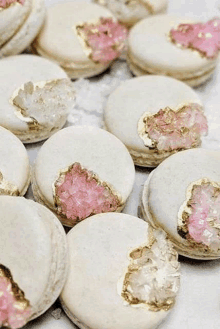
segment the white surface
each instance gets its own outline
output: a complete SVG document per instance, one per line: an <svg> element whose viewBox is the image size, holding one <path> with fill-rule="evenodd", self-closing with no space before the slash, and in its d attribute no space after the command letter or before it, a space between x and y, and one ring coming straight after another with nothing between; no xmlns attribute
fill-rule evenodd
<svg viewBox="0 0 220 329"><path fill-rule="evenodd" d="M217 329L220 325L220 260L214 261L194 261L186 258L180 257L182 267L181 271L182 273L180 293L175 307L164 323L160 327L160 329ZM205 106L205 110L209 120L209 126L210 130L209 135L204 141L204 147L220 150L220 66L212 79L202 86L196 89ZM100 83L95 84L86 90L88 99L90 100L89 105L85 98L77 96L84 110L80 111L75 110L69 118L69 124L84 123L88 122L95 125L101 125L101 110L102 106L100 102ZM180 0L170 0L168 12L185 16L201 15L201 19L211 18L220 15L220 1L211 0L189 1L184 2ZM60 320L55 320L56 314L51 312L60 306L58 302L43 316L27 325L24 329L72 329L76 327L71 322L62 311ZM123 212L128 214L137 215L137 209L144 183L148 176L150 171L140 168L136 168L136 179L132 194ZM108 90L116 87L118 82L113 77L110 81L110 75L105 74L101 80L110 86L104 86L104 94ZM42 143L27 146L32 163L36 157L37 151ZM57 2L56 0L46 0L48 5ZM29 190L28 197L31 198L31 190ZM95 93L91 93L91 89L98 91ZM120 73L115 75L120 77ZM80 82L76 84L79 86Z"/></svg>

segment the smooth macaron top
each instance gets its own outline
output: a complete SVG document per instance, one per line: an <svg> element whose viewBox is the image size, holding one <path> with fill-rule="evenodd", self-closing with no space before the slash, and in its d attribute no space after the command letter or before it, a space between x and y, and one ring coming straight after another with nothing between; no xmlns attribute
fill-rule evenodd
<svg viewBox="0 0 220 329"><path fill-rule="evenodd" d="M1 73L0 80L0 124L13 132L18 135L24 132L28 133L29 129L28 125L25 121L20 119L16 114L16 106L11 102L15 96L16 91L22 88L25 83L32 82L32 83L45 82L52 80L59 79L66 79L67 75L59 66L52 62L40 57L32 55L17 55L19 56L14 56L3 59L0 62L0 69ZM32 110L31 106L28 110ZM49 115L53 115L50 112Z"/></svg>
<svg viewBox="0 0 220 329"><path fill-rule="evenodd" d="M123 329L133 329L137 328L144 329L154 329L166 316L170 312L162 309L156 311L150 310L147 305L134 305L127 303L121 295L121 289L124 277L128 269L130 262L129 254L137 248L140 248L149 244L149 225L138 218L125 214L107 213L109 214L100 214L87 219L76 226L68 233L67 237L70 253L70 266L67 280L61 295L61 301L67 314L80 328L99 329L103 328L110 329L116 328ZM144 274L141 280L144 281ZM148 278L148 285L151 279Z"/></svg>
<svg viewBox="0 0 220 329"><path fill-rule="evenodd" d="M30 179L30 169L29 160L27 152L25 148L19 139L13 134L9 131L2 127L0 127L0 173L1 177L0 182L0 186L1 194L23 195L26 191L28 187Z"/></svg>
<svg viewBox="0 0 220 329"><path fill-rule="evenodd" d="M93 193L97 193L97 198L102 198L102 192L105 194L104 190L97 190L95 181L97 183L97 187L101 185L107 188L111 195L118 196L120 203L117 208L123 207L126 200L131 192L133 186L135 173L133 162L125 146L113 135L101 129L88 126L80 126L76 127L69 127L62 130L54 135L43 145L38 154L35 165L34 181L37 187L36 192L46 204L54 209L56 202L56 197L65 194L62 189L67 190L70 195L74 195L72 202L77 198L81 199L82 204L76 205L76 208L85 208L84 203L88 201L92 198ZM72 176L76 180L75 187L69 188L70 182L68 178ZM56 189L59 181L64 183L63 187ZM67 198L64 203L70 205ZM96 201L91 199L91 203Z"/></svg>
<svg viewBox="0 0 220 329"><path fill-rule="evenodd" d="M65 2L54 5L48 8L48 10L45 24L36 41L36 49L42 50L45 55L60 63L64 67L72 64L82 68L94 66L95 64L86 54L85 49L77 36L75 30L75 26L79 24L94 22L103 17L114 17L109 10L93 3L81 2Z"/></svg>
<svg viewBox="0 0 220 329"><path fill-rule="evenodd" d="M201 55L198 51L181 47L171 42L169 35L172 28L176 28L179 24L186 23L197 23L191 19L184 18L167 15L158 15L141 21L133 27L129 34L128 43L130 60L139 66L143 69L149 70L149 72L160 74L168 74L173 75L177 78L182 79L186 78L187 79L192 78L195 76L201 75L210 70L215 66L217 59L211 59Z"/></svg>
<svg viewBox="0 0 220 329"><path fill-rule="evenodd" d="M219 257L220 243L219 238L215 238L215 244L214 249L206 248L211 246L215 230L215 221L219 221L218 206L218 202L220 175L219 167L220 163L220 152L202 149L195 149L181 152L171 156L158 166L152 173L148 182L146 182L142 200L145 211L150 215L150 219L164 229L178 248L179 252L193 258L206 258ZM205 235L210 233L210 241L205 241ZM208 215L213 222L213 225L208 223ZM184 217L188 227L184 228ZM190 198L195 205L191 204ZM211 227L214 226L214 232ZM201 250L202 246L204 250Z"/></svg>
<svg viewBox="0 0 220 329"><path fill-rule="evenodd" d="M194 90L182 82L169 77L159 76L144 76L124 81L109 97L106 106L104 114L105 123L108 130L120 139L128 148L138 152L148 152L149 148L146 147L138 132L138 122L145 112L154 114L168 107L175 111L182 106L192 103L201 104L201 102Z"/></svg>

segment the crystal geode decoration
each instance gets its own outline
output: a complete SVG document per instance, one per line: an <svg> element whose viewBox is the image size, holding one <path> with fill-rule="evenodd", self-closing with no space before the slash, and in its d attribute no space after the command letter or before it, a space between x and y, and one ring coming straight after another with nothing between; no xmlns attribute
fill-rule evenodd
<svg viewBox="0 0 220 329"><path fill-rule="evenodd" d="M189 48L198 51L201 55L206 57L208 59L213 59L217 57L220 49L220 19L216 18L211 20L206 23L188 24L180 24L175 28L171 29L170 34L170 39L174 44L182 46L184 48Z"/></svg>
<svg viewBox="0 0 220 329"><path fill-rule="evenodd" d="M178 213L178 232L181 237L188 240L190 244L195 245L199 248L206 250L211 250L215 252L220 249L220 184L212 181L207 178L203 178L190 184L186 192L186 198Z"/></svg>
<svg viewBox="0 0 220 329"><path fill-rule="evenodd" d="M24 293L13 280L12 274L9 269L4 266L5 265L0 264L0 327L6 327L11 329L15 329L23 327L28 321L31 315L31 309L29 301L25 297Z"/></svg>
<svg viewBox="0 0 220 329"><path fill-rule="evenodd" d="M124 26L111 18L105 18L101 17L96 23L90 23L88 22L76 25L73 29L74 29L77 36L82 44L85 51L88 57L94 62L99 63L106 64L115 59L119 57L123 51L125 47L125 42L127 38L128 31Z"/></svg>
<svg viewBox="0 0 220 329"><path fill-rule="evenodd" d="M208 131L208 127L207 120L202 110L201 106L195 103L192 103L181 107L177 110L174 110L168 107L159 111L155 114L153 114L146 112L142 115L138 123L138 134L146 146L158 152L181 150L197 147L201 144L201 136L206 135Z"/></svg>
<svg viewBox="0 0 220 329"><path fill-rule="evenodd" d="M0 171L0 195L4 195L19 196L20 194L20 193L17 187L11 183L7 182L3 177L2 173Z"/></svg>
<svg viewBox="0 0 220 329"><path fill-rule="evenodd" d="M173 248L172 243L167 238L165 233L160 230L155 230L151 232L152 236L151 240L148 245L143 246L134 250L129 254L130 262L126 273L123 280L122 290L120 294L122 297L128 304L136 306L146 306L151 311L158 311L163 310L167 311L174 305L176 296L180 285L180 278L178 258L178 254Z"/></svg>
<svg viewBox="0 0 220 329"><path fill-rule="evenodd" d="M30 130L38 130L51 127L51 129L58 123L63 116L67 115L72 107L75 96L73 85L69 79L59 79L45 82L34 83L30 82L25 83L22 87L15 91L14 95L10 101L16 108L15 113L20 119L28 124Z"/></svg>
<svg viewBox="0 0 220 329"><path fill-rule="evenodd" d="M26 0L0 0L0 10L3 9L5 9L11 6L12 4L17 3L23 5L25 1Z"/></svg>
<svg viewBox="0 0 220 329"><path fill-rule="evenodd" d="M55 182L53 187L55 204L57 208L58 214L68 219L69 224L74 224L92 215L107 212L113 212L118 210L122 205L121 198L108 183L101 181L96 174L82 167L81 164L76 162L65 170L61 171L58 178Z"/></svg>

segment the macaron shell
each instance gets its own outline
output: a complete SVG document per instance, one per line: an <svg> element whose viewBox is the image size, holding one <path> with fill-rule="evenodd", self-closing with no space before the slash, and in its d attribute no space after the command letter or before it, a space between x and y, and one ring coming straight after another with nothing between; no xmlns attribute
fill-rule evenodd
<svg viewBox="0 0 220 329"><path fill-rule="evenodd" d="M178 244L189 247L188 241L184 239L178 234L177 229L178 212L181 206L186 199L186 190L190 184L202 178L208 178L211 180L218 182L220 181L220 173L219 169L220 163L220 154L218 151L214 151L201 149L194 149L180 152L168 158L154 170L149 181L146 183L142 200L144 209L149 212L152 220L166 231L172 240L178 247ZM194 258L202 258L200 257L195 257L196 251L194 249ZM211 260L214 257L210 257ZM209 259L208 255L206 258Z"/></svg>
<svg viewBox="0 0 220 329"><path fill-rule="evenodd" d="M29 160L27 152L25 148L19 139L13 134L9 131L0 126L0 171L4 178L7 182L11 183L17 187L21 195L25 193L28 187L30 180L30 169Z"/></svg>
<svg viewBox="0 0 220 329"><path fill-rule="evenodd" d="M32 4L32 0L25 0L23 6L19 3L15 3L11 4L7 9L0 8L0 46L1 46L11 38L14 34L21 26L24 22L28 15L31 9Z"/></svg>
<svg viewBox="0 0 220 329"><path fill-rule="evenodd" d="M78 24L99 19L101 17L114 17L109 10L101 6L99 6L93 3L81 2L66 2L64 3L60 3L53 6L48 9L47 16L45 24L38 37L35 44L36 48L43 51L56 60L63 66L66 64L73 63L80 66L88 66L88 67L97 65L88 58L74 30L74 26Z"/></svg>
<svg viewBox="0 0 220 329"><path fill-rule="evenodd" d="M196 93L188 86L184 83L173 78L161 76L144 76L124 81L109 97L106 106L104 114L105 123L108 130L121 140L128 148L134 151L146 153L154 153L154 151L149 150L144 144L138 133L138 122L140 118L145 112L156 113L161 109L168 107L175 110L182 105L190 103L195 103L202 104Z"/></svg>
<svg viewBox="0 0 220 329"><path fill-rule="evenodd" d="M44 0L32 0L32 8L30 13L28 17L17 33L0 49L0 57L16 55L20 53L26 49L32 42L35 38L39 32L41 28L45 18L46 11L45 4Z"/></svg>
<svg viewBox="0 0 220 329"><path fill-rule="evenodd" d="M117 290L117 284L124 274L129 264L128 252L148 242L148 224L137 218L129 215L123 214L108 213L94 216L82 222L76 226L68 233L67 237L70 254L70 267L67 281L61 295L61 301L69 313L80 328L95 329L111 329L115 328L122 329L149 329L156 328L169 312L163 311L153 312L143 307L134 307L126 304Z"/></svg>
<svg viewBox="0 0 220 329"><path fill-rule="evenodd" d="M9 102L12 97L14 92L24 84L30 81L35 82L57 79L67 78L66 74L60 67L46 59L37 56L31 55L20 55L16 56L10 57L0 60L0 72L1 70L0 83L1 86L0 91L0 123L1 125L15 133L22 133L29 130L27 123L21 120L16 116L15 111L15 107Z"/></svg>
<svg viewBox="0 0 220 329"><path fill-rule="evenodd" d="M190 49L183 49L172 43L169 39L169 33L171 29L177 26L181 23L193 23L193 21L185 18L171 16L169 15L159 15L143 20L133 27L129 34L128 43L129 51L129 59L141 68L149 71L154 70L152 73L159 74L171 75L179 79L193 78L194 77L206 73L214 68L217 62L217 59L208 59L202 56L198 51L194 51Z"/></svg>
<svg viewBox="0 0 220 329"><path fill-rule="evenodd" d="M125 146L114 136L103 130L88 126L79 126L77 127L71 127L63 129L51 137L41 148L38 154L35 164L34 180L37 185L40 194L51 207L54 207L53 191L52 187L57 178L60 171L64 169L78 161L82 166L98 175L99 179L108 183L121 195L123 203L127 198L132 190L135 174L133 162Z"/></svg>

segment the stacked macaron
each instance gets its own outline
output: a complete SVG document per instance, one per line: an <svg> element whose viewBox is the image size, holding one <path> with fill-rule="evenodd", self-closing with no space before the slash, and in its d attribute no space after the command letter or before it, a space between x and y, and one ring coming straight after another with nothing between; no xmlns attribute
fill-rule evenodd
<svg viewBox="0 0 220 329"><path fill-rule="evenodd" d="M45 15L45 7L44 0L1 0L0 3L0 58L6 56L15 55L20 53L26 49L32 42L35 38L39 32L42 25L44 21Z"/></svg>

